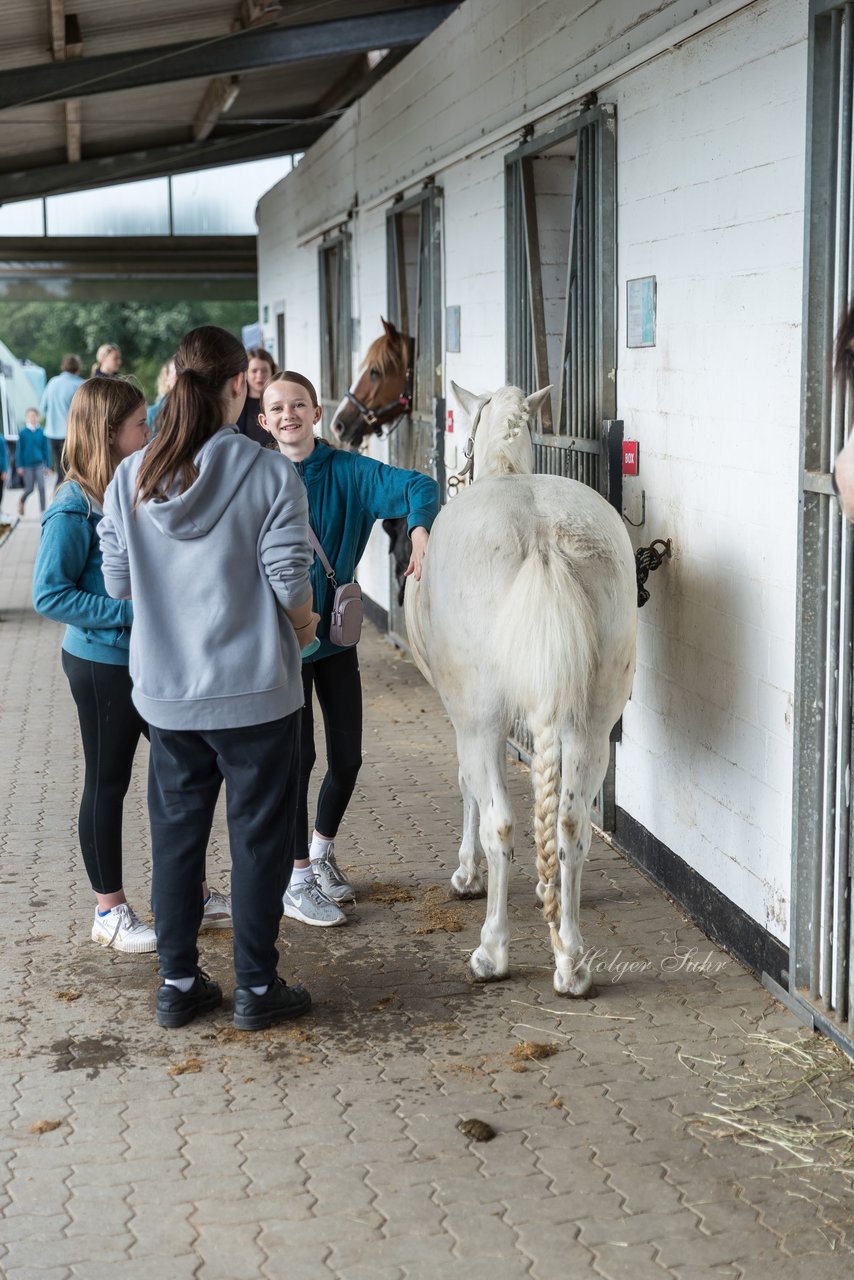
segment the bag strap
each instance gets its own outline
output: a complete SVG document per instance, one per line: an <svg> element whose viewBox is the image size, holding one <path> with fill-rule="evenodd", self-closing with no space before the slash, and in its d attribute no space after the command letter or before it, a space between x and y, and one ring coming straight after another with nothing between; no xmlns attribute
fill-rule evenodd
<svg viewBox="0 0 854 1280"><path fill-rule="evenodd" d="M308 538L311 545L316 553L322 564L327 577L333 587L337 588L337 582L335 573L311 525L308 525Z"/></svg>

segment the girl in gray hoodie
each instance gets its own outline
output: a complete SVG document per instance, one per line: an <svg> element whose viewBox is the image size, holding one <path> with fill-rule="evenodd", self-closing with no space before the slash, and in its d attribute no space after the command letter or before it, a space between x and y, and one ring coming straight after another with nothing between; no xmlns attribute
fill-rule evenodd
<svg viewBox="0 0 854 1280"><path fill-rule="evenodd" d="M130 656L134 703L150 727L149 812L153 862L152 898L162 979L156 1001L157 1022L175 1028L222 1003L221 987L199 969L196 937L200 920L199 884L218 794L225 781L232 866L236 1027L252 1031L309 1010L309 994L278 979L276 943L284 889L291 873L298 780L299 718L303 700L299 650L313 640L318 617L312 613L306 493L290 462L239 434L234 425L245 401L247 356L239 341L222 329L206 325L187 334L175 352L176 381L160 415L158 433L146 449L121 463L105 493L100 535L106 588L114 598L134 600Z"/></svg>

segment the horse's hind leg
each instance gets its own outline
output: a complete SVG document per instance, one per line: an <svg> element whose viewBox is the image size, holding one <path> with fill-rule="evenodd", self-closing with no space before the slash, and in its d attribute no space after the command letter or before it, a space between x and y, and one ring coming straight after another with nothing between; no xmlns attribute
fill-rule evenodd
<svg viewBox="0 0 854 1280"><path fill-rule="evenodd" d="M479 829L480 842L486 855L488 867L486 916L481 933L481 943L469 959L470 970L476 979L486 981L505 977L508 971L509 931L507 917L507 899L509 868L513 858L513 813L507 789L505 771L505 733L502 725L496 735L494 727L480 732L458 733L458 750L461 773L480 814Z"/></svg>
<svg viewBox="0 0 854 1280"><path fill-rule="evenodd" d="M561 790L558 813L558 854L561 877L561 918L559 930L552 937L556 964L554 987L559 994L578 997L588 994L591 983L589 968L583 959L584 946L580 928L580 895L583 864L589 852L592 835L590 808L603 778L608 756L607 737L603 746L573 735L566 735L562 743Z"/></svg>
<svg viewBox="0 0 854 1280"><path fill-rule="evenodd" d="M451 891L455 896L466 899L482 897L487 893L483 872L484 852L479 839L479 815L477 803L465 779L462 769L459 769L459 784L463 802L463 831L459 854L459 866L451 878Z"/></svg>

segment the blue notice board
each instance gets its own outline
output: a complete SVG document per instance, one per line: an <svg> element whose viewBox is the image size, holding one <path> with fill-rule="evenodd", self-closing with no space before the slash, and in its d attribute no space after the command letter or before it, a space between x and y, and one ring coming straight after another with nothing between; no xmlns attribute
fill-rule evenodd
<svg viewBox="0 0 854 1280"><path fill-rule="evenodd" d="M656 277L650 276L627 280L627 347L654 347L656 340Z"/></svg>

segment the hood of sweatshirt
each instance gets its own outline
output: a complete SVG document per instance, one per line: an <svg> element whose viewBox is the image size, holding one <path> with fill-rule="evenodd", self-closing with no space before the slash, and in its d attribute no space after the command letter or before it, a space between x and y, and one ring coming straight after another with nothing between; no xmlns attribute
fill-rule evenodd
<svg viewBox="0 0 854 1280"><path fill-rule="evenodd" d="M177 493L177 485L167 498L147 501L142 509L164 535L175 539L186 540L205 536L215 527L229 506L246 477L263 452L261 446L241 435L236 426L229 425L221 428L204 444L194 458L200 473L184 493ZM134 459L141 459L141 455L134 455Z"/></svg>

